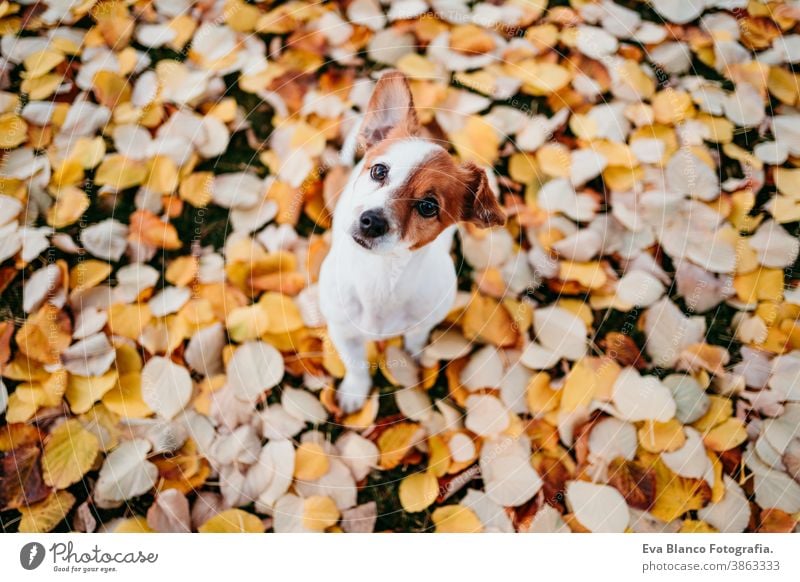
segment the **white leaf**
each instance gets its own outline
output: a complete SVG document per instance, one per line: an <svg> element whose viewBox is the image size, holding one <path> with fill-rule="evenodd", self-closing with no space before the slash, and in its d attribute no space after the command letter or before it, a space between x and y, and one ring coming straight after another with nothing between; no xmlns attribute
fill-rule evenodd
<svg viewBox="0 0 800 582"><path fill-rule="evenodd" d="M599 59L612 54L618 49L618 43L616 38L601 28L583 25L578 27L576 46L581 53L593 59Z"/></svg>
<svg viewBox="0 0 800 582"><path fill-rule="evenodd" d="M189 341L183 356L191 369L205 376L211 376L222 373L224 369L222 357L222 349L227 345L225 329L221 323L217 322L196 332Z"/></svg>
<svg viewBox="0 0 800 582"><path fill-rule="evenodd" d="M477 516L484 526L484 531L488 533L514 533L514 528L511 520L503 508L491 499L488 495L481 491L474 489L469 489L466 495L461 501L461 505L470 508Z"/></svg>
<svg viewBox="0 0 800 582"><path fill-rule="evenodd" d="M55 292L61 283L61 270L56 263L51 263L33 273L25 284L23 290L23 310L27 313L32 313L38 310L44 302L48 296Z"/></svg>
<svg viewBox="0 0 800 582"><path fill-rule="evenodd" d="M328 472L320 478L312 482L296 480L295 485L295 490L305 497L309 497L318 495L331 497L340 511L355 506L357 502L357 492L356 483L350 470L341 460L334 458L329 459L330 466Z"/></svg>
<svg viewBox="0 0 800 582"><path fill-rule="evenodd" d="M304 422L317 425L325 423L328 417L328 413L317 398L309 392L305 390L292 388L287 386L283 389L281 402L287 413Z"/></svg>
<svg viewBox="0 0 800 582"><path fill-rule="evenodd" d="M537 340L546 348L571 361L579 359L586 353L586 340L588 333L585 323L576 315L562 308L552 306L534 310L533 326L536 333Z"/></svg>
<svg viewBox="0 0 800 582"><path fill-rule="evenodd" d="M415 387L397 389L394 395L398 408L403 415L409 419L422 422L430 418L433 413L432 403L426 391Z"/></svg>
<svg viewBox="0 0 800 582"><path fill-rule="evenodd" d="M123 442L106 457L100 470L94 493L95 499L99 501L110 502L121 502L143 494L150 490L156 483L158 475L158 467L146 459L151 444L143 439L135 439L130 441Z"/></svg>
<svg viewBox="0 0 800 582"><path fill-rule="evenodd" d="M128 227L114 219L107 219L91 225L81 230L79 237L81 242L88 252L101 259L113 261L117 261L121 258L127 247L127 241Z"/></svg>
<svg viewBox="0 0 800 582"><path fill-rule="evenodd" d="M275 503L289 488L293 479L295 456L295 450L290 441L286 440L272 440L264 446L259 457L258 463L269 468L270 479L267 486L260 494L257 501L257 508L261 510L271 508Z"/></svg>
<svg viewBox="0 0 800 582"><path fill-rule="evenodd" d="M635 270L627 273L618 281L616 289L617 298L626 304L632 306L638 306L649 307L661 298L665 291L664 285L656 278L651 274L642 270Z"/></svg>
<svg viewBox="0 0 800 582"><path fill-rule="evenodd" d="M721 500L698 510L698 517L715 528L722 533L742 533L748 526L751 514L749 501L738 484L727 475L723 475L723 481L725 485L725 492Z"/></svg>
<svg viewBox="0 0 800 582"><path fill-rule="evenodd" d="M173 419L188 403L192 393L192 382L189 372L183 367L166 358L159 356L155 356L146 363L142 370L142 397L146 404L157 414L166 419Z"/></svg>
<svg viewBox="0 0 800 582"><path fill-rule="evenodd" d="M0 377L0 414L4 413L7 407L8 401L8 397L9 397L7 389L4 383Z"/></svg>
<svg viewBox="0 0 800 582"><path fill-rule="evenodd" d="M72 374L80 376L100 376L109 370L116 357L115 350L104 333L97 333L71 345L62 353L61 358L65 368Z"/></svg>
<svg viewBox="0 0 800 582"><path fill-rule="evenodd" d="M188 302L191 297L191 289L184 287L167 286L149 300L148 306L153 316L158 317L162 317L177 312Z"/></svg>
<svg viewBox="0 0 800 582"><path fill-rule="evenodd" d="M256 402L262 394L279 383L284 374L284 363L283 358L278 350L272 346L262 341L249 341L239 346L236 350L228 365L227 376L228 382L237 398L249 402Z"/></svg>
<svg viewBox="0 0 800 582"><path fill-rule="evenodd" d="M467 413L465 425L469 430L481 436L490 437L499 434L508 428L510 424L510 416L508 411L499 399L490 395L474 395L467 398L466 403Z"/></svg>
<svg viewBox="0 0 800 582"><path fill-rule="evenodd" d="M591 532L604 533L623 533L628 526L630 518L629 510L624 498L615 488L605 485L595 484L582 481L571 481L566 487L566 499L577 520Z"/></svg>
<svg viewBox="0 0 800 582"><path fill-rule="evenodd" d="M625 368L620 373L614 383L612 401L618 414L622 419L634 422L644 420L655 420L666 422L675 416L676 406L670 390L655 376L642 376L633 368Z"/></svg>
<svg viewBox="0 0 800 582"><path fill-rule="evenodd" d="M669 21L678 24L686 24L697 18L703 11L707 4L706 0L661 0L653 4L653 8L662 16Z"/></svg>
<svg viewBox="0 0 800 582"><path fill-rule="evenodd" d="M763 266L773 268L784 268L793 264L797 258L800 251L800 241L791 235L781 226L773 220L768 220L761 225L753 236L747 239L749 246L756 251L758 260Z"/></svg>
<svg viewBox="0 0 800 582"><path fill-rule="evenodd" d="M260 416L262 423L262 432L265 438L272 439L287 439L295 436L305 427L305 423L301 420L289 414L281 404L273 404L262 410Z"/></svg>
<svg viewBox="0 0 800 582"><path fill-rule="evenodd" d="M461 372L460 379L463 386L469 390L473 391L485 388L499 388L500 381L503 375L503 363L496 348L488 345L475 352Z"/></svg>
<svg viewBox="0 0 800 582"><path fill-rule="evenodd" d="M510 438L505 438L485 442L480 455L480 467L487 495L494 501L502 506L518 506L528 501L538 492L542 485L541 479L530 463L530 453L527 446Z"/></svg>
<svg viewBox="0 0 800 582"><path fill-rule="evenodd" d="M350 469L354 477L357 481L361 481L368 475L371 470L377 466L380 453L378 447L371 441L354 432L350 431L342 435L336 442L336 446L339 452L339 457Z"/></svg>
<svg viewBox="0 0 800 582"><path fill-rule="evenodd" d="M671 452L664 452L660 456L669 469L679 476L696 479L704 479L708 482L709 486L713 486L713 468L709 459L701 436L694 428L684 427L684 432L687 440L681 448Z"/></svg>
<svg viewBox="0 0 800 582"><path fill-rule="evenodd" d="M607 463L619 457L629 460L633 460L638 446L638 441L636 429L632 424L612 417L608 417L599 421L591 430L589 437L588 446L591 458L603 461Z"/></svg>

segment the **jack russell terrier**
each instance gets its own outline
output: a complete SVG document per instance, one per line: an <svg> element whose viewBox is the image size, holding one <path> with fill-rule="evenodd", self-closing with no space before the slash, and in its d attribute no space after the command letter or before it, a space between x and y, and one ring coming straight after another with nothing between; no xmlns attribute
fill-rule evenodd
<svg viewBox="0 0 800 582"><path fill-rule="evenodd" d="M453 306L457 288L456 272L450 252L456 222L470 222L484 228L505 224L505 216L489 186L485 171L471 162L458 164L444 147L422 137L408 83L401 73L392 70L378 80L359 130L358 138L364 157L353 169L336 205L332 229L332 246L322 266L319 279L320 309L327 321L329 336L345 366L346 373L338 389L338 404L345 413L362 407L373 385L364 342L403 335L406 351L417 359L426 345L430 331L443 320Z"/></svg>

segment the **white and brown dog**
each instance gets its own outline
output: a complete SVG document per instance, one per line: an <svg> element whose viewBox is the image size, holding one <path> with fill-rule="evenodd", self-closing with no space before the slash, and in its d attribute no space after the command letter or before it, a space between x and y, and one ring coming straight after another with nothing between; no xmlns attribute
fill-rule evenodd
<svg viewBox="0 0 800 582"><path fill-rule="evenodd" d="M363 407L372 383L364 342L404 335L405 350L417 358L426 344L430 331L443 320L453 305L457 287L456 273L450 251L456 223L466 221L485 227L505 224L505 216L490 188L484 170L471 163L458 164L442 146L420 136L420 129L408 83L400 72L385 73L378 81L358 133L364 157L354 168L335 208L332 235L332 246L322 266L319 281L321 311L327 320L329 335L346 368L346 374L338 389L338 403L346 413Z"/></svg>

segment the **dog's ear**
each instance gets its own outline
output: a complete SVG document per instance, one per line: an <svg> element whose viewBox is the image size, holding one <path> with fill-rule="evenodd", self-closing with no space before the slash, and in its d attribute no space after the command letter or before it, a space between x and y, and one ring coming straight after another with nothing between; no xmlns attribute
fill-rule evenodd
<svg viewBox="0 0 800 582"><path fill-rule="evenodd" d="M393 130L397 129L409 135L415 135L419 128L419 124L414 107L412 95L406 78L400 71L391 71L386 73L378 80L368 106L361 128L359 136L359 142L362 148L367 149L382 141Z"/></svg>
<svg viewBox="0 0 800 582"><path fill-rule="evenodd" d="M475 224L483 228L505 225L506 217L489 185L485 170L470 162L466 162L460 166L466 188L462 207L461 220Z"/></svg>

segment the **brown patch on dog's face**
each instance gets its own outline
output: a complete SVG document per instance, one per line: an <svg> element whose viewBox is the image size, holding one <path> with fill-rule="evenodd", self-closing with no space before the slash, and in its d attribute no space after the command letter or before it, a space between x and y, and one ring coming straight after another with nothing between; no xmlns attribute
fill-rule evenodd
<svg viewBox="0 0 800 582"><path fill-rule="evenodd" d="M388 203L390 212L398 223L400 236L413 251L433 241L444 229L459 221L472 222L484 228L505 224L505 216L489 187L485 172L470 162L458 166L453 159L444 149L433 154L412 173L406 183L393 194ZM430 213L435 206L436 212Z"/></svg>

